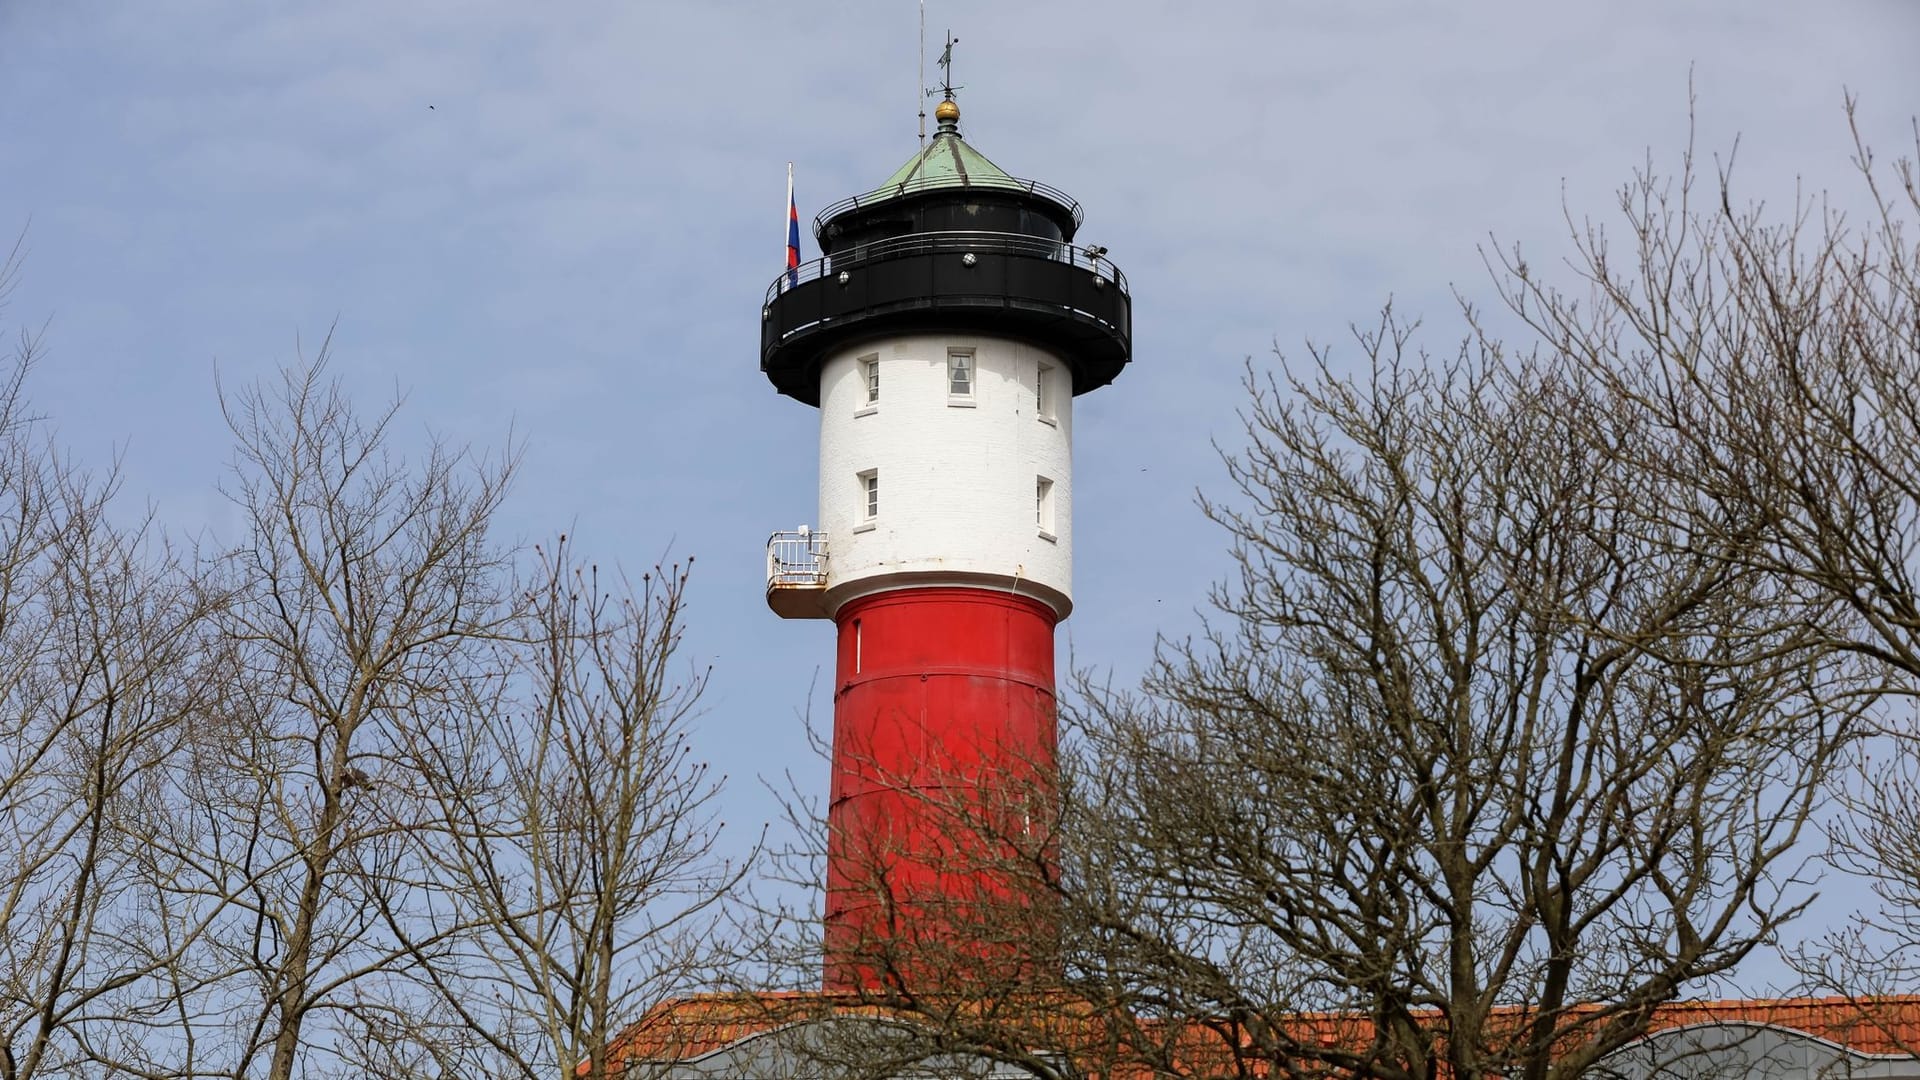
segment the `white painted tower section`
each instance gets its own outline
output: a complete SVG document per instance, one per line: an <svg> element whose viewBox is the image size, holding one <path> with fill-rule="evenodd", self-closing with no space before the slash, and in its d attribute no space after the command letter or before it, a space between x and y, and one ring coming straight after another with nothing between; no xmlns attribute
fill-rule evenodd
<svg viewBox="0 0 1920 1080"><path fill-rule="evenodd" d="M942 586L989 587L1035 597L1065 617L1071 609L1072 533L1072 376L1068 364L1054 353L1027 343L984 335L918 334L878 339L833 353L821 367L819 523L832 543L823 606L828 617L848 600L896 588Z"/></svg>

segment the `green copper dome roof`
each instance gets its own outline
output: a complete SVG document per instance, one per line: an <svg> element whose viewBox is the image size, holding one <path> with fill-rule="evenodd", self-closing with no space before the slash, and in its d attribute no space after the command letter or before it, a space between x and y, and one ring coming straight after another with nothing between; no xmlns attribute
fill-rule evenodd
<svg viewBox="0 0 1920 1080"><path fill-rule="evenodd" d="M815 220L814 234L819 238L827 222L847 211L865 208L909 196L944 190L989 190L1024 193L1058 206L1070 220L1069 234L1080 225L1082 215L1078 204L1063 192L1042 183L1010 175L962 139L958 131L959 108L949 99L935 109L939 128L927 145L906 161L878 187L866 193L845 199L822 210Z"/></svg>
<svg viewBox="0 0 1920 1080"><path fill-rule="evenodd" d="M922 150L907 161L877 189L861 200L866 202L885 196L942 187L983 187L1025 191L1030 188L1026 182L1015 179L962 139L954 123L943 121L939 130Z"/></svg>

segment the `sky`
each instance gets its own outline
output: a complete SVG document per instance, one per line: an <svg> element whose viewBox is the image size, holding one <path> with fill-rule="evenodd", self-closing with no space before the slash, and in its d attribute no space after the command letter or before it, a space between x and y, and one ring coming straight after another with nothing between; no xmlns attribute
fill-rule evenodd
<svg viewBox="0 0 1920 1080"><path fill-rule="evenodd" d="M270 376L332 334L334 370L368 408L404 393L403 433L526 452L502 535L531 542L564 530L601 561L637 573L662 558L696 556L688 654L714 666L699 748L730 781L721 814L738 838L779 814L762 779L825 791L826 768L809 752L804 719L830 716L831 624L780 621L763 604L765 538L816 516L816 413L775 393L758 371L758 306L784 258L785 165L793 162L803 222L828 203L872 188L917 149L919 9L909 0L825 4L331 0L323 4L213 0L0 0L0 241L24 231L27 261L7 319L45 329L47 356L28 389L75 455L102 466L121 460L127 494L179 535L229 535L239 522L218 487L231 456L215 390ZM1059 633L1060 663L1137 678L1158 634L1183 635L1227 564L1224 538L1195 508L1195 492L1225 490L1216 446L1236 446L1243 368L1324 341L1349 358L1348 326L1373 320L1383 302L1425 322L1424 344L1446 353L1462 332L1455 297L1495 302L1482 250L1517 245L1535 267L1563 263L1571 219L1614 220L1613 193L1647 163L1672 172L1688 144L1724 161L1737 143L1736 191L1781 207L1803 192L1857 198L1843 95L1857 94L1863 134L1887 156L1914 150L1920 1L1520 3L1064 2L936 0L928 5L929 62L951 28L964 137L1008 172L1061 187L1086 208L1082 240L1107 246L1134 294L1134 362L1115 383L1076 402L1075 613Z"/></svg>

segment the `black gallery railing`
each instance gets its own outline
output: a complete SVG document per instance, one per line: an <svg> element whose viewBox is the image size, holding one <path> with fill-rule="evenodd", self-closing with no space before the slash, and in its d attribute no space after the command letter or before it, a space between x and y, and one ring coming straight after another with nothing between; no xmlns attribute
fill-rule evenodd
<svg viewBox="0 0 1920 1080"><path fill-rule="evenodd" d="M1012 177L995 177L956 188L951 177L918 177L871 192L846 198L823 209L814 220L813 228L816 239L822 235L825 224L846 211L885 202L927 191L940 191L1021 192L1042 197L1068 209L1076 230L1085 223L1083 210L1073 198L1057 188L1039 181Z"/></svg>
<svg viewBox="0 0 1920 1080"><path fill-rule="evenodd" d="M1104 249L1061 242L1022 234L960 231L915 234L857 246L834 256L823 256L779 275L767 289L766 302L770 305L782 292L811 281L834 277L843 272L850 276L854 270L904 258L933 254L976 255L1019 255L1080 267L1126 291L1126 279L1117 266L1103 256Z"/></svg>
<svg viewBox="0 0 1920 1080"><path fill-rule="evenodd" d="M827 351L853 336L917 326L988 328L1023 336L1072 359L1076 394L1109 382L1130 359L1131 302L1125 277L1101 250L1027 235L976 231L913 234L849 248L782 273L768 288L762 313L761 368L782 392L816 404L818 366Z"/></svg>

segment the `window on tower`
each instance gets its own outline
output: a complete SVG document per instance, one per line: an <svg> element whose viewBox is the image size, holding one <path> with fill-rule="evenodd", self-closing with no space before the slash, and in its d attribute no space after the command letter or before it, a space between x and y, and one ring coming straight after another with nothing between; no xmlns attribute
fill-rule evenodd
<svg viewBox="0 0 1920 1080"><path fill-rule="evenodd" d="M878 516L879 502L879 487L877 470L868 470L857 474L858 487L862 510L860 518L864 527L871 528Z"/></svg>
<svg viewBox="0 0 1920 1080"><path fill-rule="evenodd" d="M948 384L950 404L971 404L974 396L975 376L974 353L972 349L951 349L948 356Z"/></svg>
<svg viewBox="0 0 1920 1080"><path fill-rule="evenodd" d="M1036 477L1035 521L1040 537L1050 541L1056 540L1053 489L1053 481L1044 477Z"/></svg>
<svg viewBox="0 0 1920 1080"><path fill-rule="evenodd" d="M863 357L861 361L862 372L865 384L865 406L877 405L880 395L880 371L878 355Z"/></svg>
<svg viewBox="0 0 1920 1080"><path fill-rule="evenodd" d="M1036 368L1036 396L1035 401L1036 415L1042 422L1054 423L1054 366L1041 361Z"/></svg>

